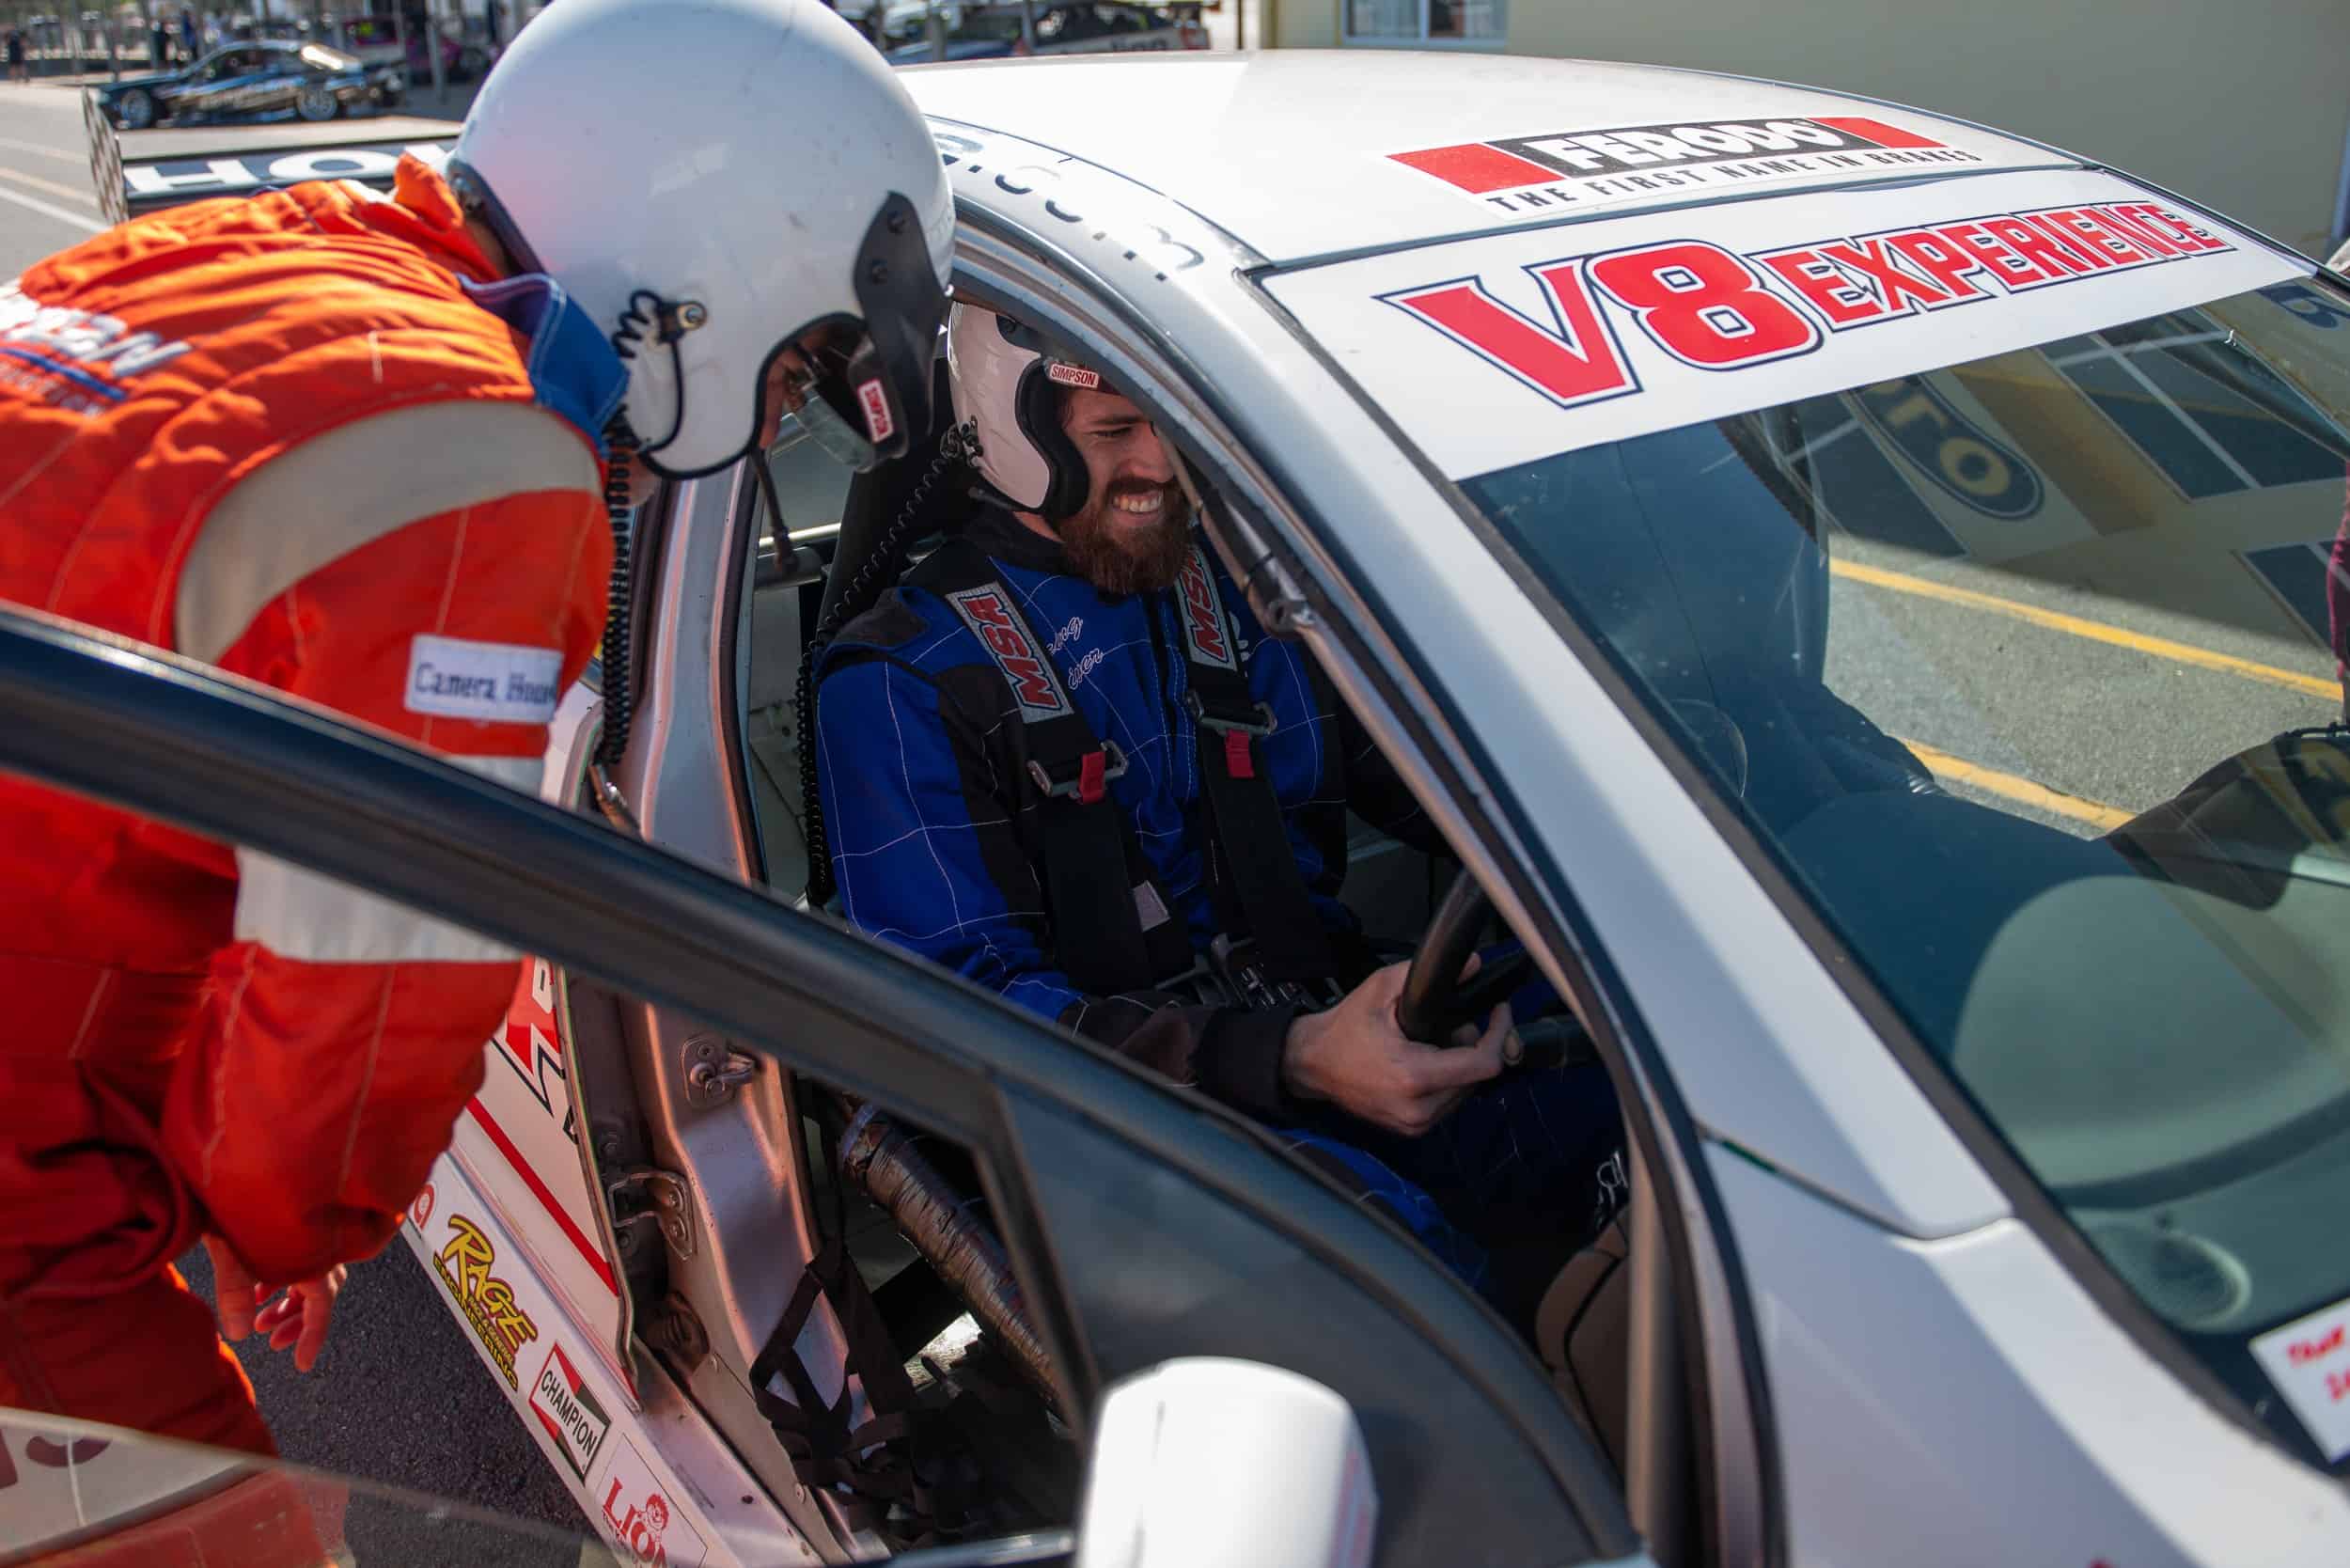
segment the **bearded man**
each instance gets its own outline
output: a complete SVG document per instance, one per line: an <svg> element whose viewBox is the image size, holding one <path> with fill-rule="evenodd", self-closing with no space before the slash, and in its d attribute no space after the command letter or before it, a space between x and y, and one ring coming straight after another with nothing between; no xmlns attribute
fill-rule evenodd
<svg viewBox="0 0 2350 1568"><path fill-rule="evenodd" d="M1287 1134L1292 1148L1384 1206L1506 1308L1519 1290L1489 1276L1487 1236L1505 1219L1574 1246L1607 1217L1622 1129L1599 1070L1498 1074L1518 1053L1509 1007L1438 1044L1405 1038L1395 1011L1406 964L1380 963L1337 894L1346 868L1347 808L1413 847L1443 854L1443 840L1303 647L1269 637L1197 531L1168 448L1140 409L1102 377L1009 317L958 304L948 337L956 416L979 448L976 515L817 654L817 765L829 864L815 868L814 901L836 880L850 921Z"/></svg>

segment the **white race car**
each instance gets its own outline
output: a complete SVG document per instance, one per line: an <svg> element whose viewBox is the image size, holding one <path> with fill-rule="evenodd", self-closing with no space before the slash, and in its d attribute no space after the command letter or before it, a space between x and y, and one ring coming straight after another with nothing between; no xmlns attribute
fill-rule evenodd
<svg viewBox="0 0 2350 1568"><path fill-rule="evenodd" d="M587 1514L641 1561L838 1561L896 1548L945 1515L943 1472L879 1505L848 1399L915 1378L913 1417L986 1451L985 1529L1067 1523L1073 1444L1109 1382L1175 1357L1228 1355L1303 1372L1346 1399L1368 1444L1384 1568L1569 1564L2335 1565L2350 1556L2350 1261L2332 1218L2350 1199L2350 789L2328 573L2350 452L2350 291L2342 277L2190 202L2049 148L1905 108L1747 79L1589 63L1362 52L933 68L910 72L961 205L956 288L1070 344L1147 408L1182 454L1213 541L1275 634L1303 639L1445 831L1462 878L1364 834L1346 893L1371 930L1453 953L1495 917L1572 1003L1549 1026L1595 1050L1619 1085L1632 1150L1628 1217L1560 1275L1532 1325L1505 1325L1420 1250L1224 1113L790 902L806 881L792 682L823 601L874 556L931 451L847 485L804 447L666 491L637 521L632 726L611 808L693 871L582 819L604 703L583 686L558 719L548 808L185 673L170 681L16 621L0 640L0 758L398 895L538 952L480 1095L413 1211L408 1237ZM255 153L106 171L110 202L183 200L288 176ZM1202 1517L1243 1509L1262 1467L1230 1463L1191 1500ZM385 175L393 149L298 152L303 174ZM837 1310L845 1266L871 1286L875 1313Z"/></svg>

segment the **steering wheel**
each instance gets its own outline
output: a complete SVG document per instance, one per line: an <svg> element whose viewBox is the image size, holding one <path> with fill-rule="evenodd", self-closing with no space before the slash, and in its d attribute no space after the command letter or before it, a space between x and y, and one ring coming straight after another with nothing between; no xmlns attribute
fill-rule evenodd
<svg viewBox="0 0 2350 1568"><path fill-rule="evenodd" d="M1444 896L1413 958L1397 1007L1400 1027L1406 1037L1431 1045L1450 1045L1452 1032L1463 1025L1480 1022L1528 980L1535 967L1530 954L1523 950L1482 965L1465 981L1461 976L1492 913L1490 901L1466 869L1462 870Z"/></svg>

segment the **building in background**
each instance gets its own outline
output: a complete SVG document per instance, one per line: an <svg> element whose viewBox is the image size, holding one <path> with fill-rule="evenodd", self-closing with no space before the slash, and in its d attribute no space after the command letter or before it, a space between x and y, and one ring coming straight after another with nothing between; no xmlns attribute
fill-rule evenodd
<svg viewBox="0 0 2350 1568"><path fill-rule="evenodd" d="M2149 7L2114 0L1974 0L1964 6L1860 0L1781 0L1753 8L1699 0L1262 0L1261 44L1292 47L1410 47L1622 60L1731 72L1856 92L1995 125L2117 165L2260 226L2274 238L2323 258L2350 232L2350 8L2343 0L2268 0L2268 4ZM1561 127L1497 127L1499 133L1533 133Z"/></svg>

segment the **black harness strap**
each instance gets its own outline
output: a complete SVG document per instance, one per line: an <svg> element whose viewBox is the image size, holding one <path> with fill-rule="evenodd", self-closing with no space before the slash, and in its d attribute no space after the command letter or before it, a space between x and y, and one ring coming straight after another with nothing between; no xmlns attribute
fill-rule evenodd
<svg viewBox="0 0 2350 1568"><path fill-rule="evenodd" d="M1241 667L1231 621L1199 546L1195 541L1176 584L1188 678L1187 704L1195 723L1200 769L1211 822L1209 859L1228 927L1239 926L1253 937L1267 972L1280 980L1310 981L1336 975L1338 964L1323 921L1310 902L1271 780L1261 768L1255 742L1275 729L1271 707L1253 699Z"/></svg>
<svg viewBox="0 0 2350 1568"><path fill-rule="evenodd" d="M991 560L977 547L956 538L941 546L916 569L920 585L940 594L971 629L1003 673L1022 723L1028 787L1040 796L1040 827L1043 837L1043 890L1059 962L1078 986L1099 995L1144 989L1170 967L1152 949L1174 938L1176 969L1188 961L1182 936L1118 807L1105 787L1127 767L1126 756L1112 743L1100 742L1070 698L1045 648ZM1146 937L1143 903L1157 913L1151 935L1166 934L1156 944ZM1125 867L1124 878L1104 871Z"/></svg>

